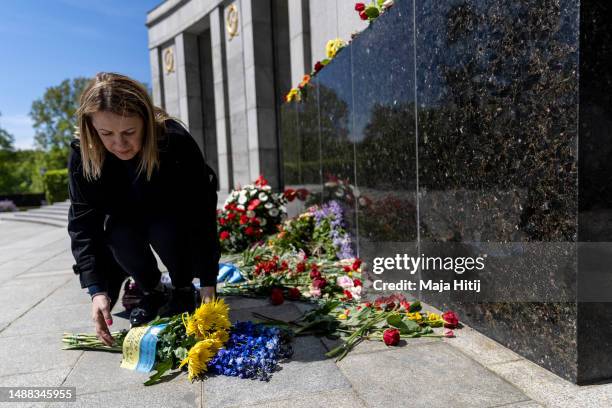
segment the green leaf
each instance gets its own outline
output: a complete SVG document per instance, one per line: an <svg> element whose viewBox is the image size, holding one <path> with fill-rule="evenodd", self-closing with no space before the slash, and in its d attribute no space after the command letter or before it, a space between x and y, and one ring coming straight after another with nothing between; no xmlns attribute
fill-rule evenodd
<svg viewBox="0 0 612 408"><path fill-rule="evenodd" d="M369 17L367 18L373 19L378 17L380 13L377 7L373 6L370 6L365 9L365 14Z"/></svg>
<svg viewBox="0 0 612 408"><path fill-rule="evenodd" d="M167 360L157 363L153 369L157 372L151 376L144 384L146 386L152 385L156 383L163 375L165 373L170 369L172 368L172 360L170 359L171 360Z"/></svg>
<svg viewBox="0 0 612 408"><path fill-rule="evenodd" d="M414 301L416 302L411 303L409 310L410 313L416 312L421 310L422 308L421 303L418 301Z"/></svg>
<svg viewBox="0 0 612 408"><path fill-rule="evenodd" d="M385 0L377 0L377 2L378 8L382 8L383 4Z"/></svg>
<svg viewBox="0 0 612 408"><path fill-rule="evenodd" d="M406 325L407 329L406 333L410 333L417 332L421 330L421 328L418 323L415 322L411 320L405 320L404 323Z"/></svg>
<svg viewBox="0 0 612 408"><path fill-rule="evenodd" d="M399 329L403 329L405 330L408 328L404 322L403 323L402 318L400 315L394 314L395 315L391 315L387 318L387 322L389 325Z"/></svg>

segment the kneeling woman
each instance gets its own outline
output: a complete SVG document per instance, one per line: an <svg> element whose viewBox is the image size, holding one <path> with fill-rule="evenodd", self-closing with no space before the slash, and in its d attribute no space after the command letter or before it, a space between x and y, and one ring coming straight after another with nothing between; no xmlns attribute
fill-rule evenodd
<svg viewBox="0 0 612 408"><path fill-rule="evenodd" d="M194 277L200 278L200 297L206 301L214 296L220 250L216 227L217 179L213 171L205 162L198 146L186 129L160 109L154 107L144 87L130 78L115 73L98 73L82 94L77 115L79 136L71 144L72 149L69 161L69 193L71 202L68 227L75 264L72 269L80 276L81 287L87 288L92 298L92 315L99 338L107 344L112 342L108 327L113 322L110 312L117 300L122 283L129 274L144 292L143 300L130 312L131 325L145 324L159 314L163 316L195 310L195 293L192 283ZM169 271L173 288L168 297L160 280L161 276L151 245Z"/></svg>

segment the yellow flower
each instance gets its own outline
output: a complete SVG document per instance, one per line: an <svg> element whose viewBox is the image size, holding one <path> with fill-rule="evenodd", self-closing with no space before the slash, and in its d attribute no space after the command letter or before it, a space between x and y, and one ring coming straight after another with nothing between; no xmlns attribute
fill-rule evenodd
<svg viewBox="0 0 612 408"><path fill-rule="evenodd" d="M220 331L218 330L228 331L231 326L229 319L229 308L222 299L216 299L208 303L203 303L197 308L193 314L183 319L187 334L195 336L198 340L209 338L209 331Z"/></svg>
<svg viewBox="0 0 612 408"><path fill-rule="evenodd" d="M422 321L422 316L419 312L416 312L412 313L407 313L408 319L411 320L418 322Z"/></svg>
<svg viewBox="0 0 612 408"><path fill-rule="evenodd" d="M341 314L337 317L342 320L346 320L347 319L347 315L345 314Z"/></svg>
<svg viewBox="0 0 612 408"><path fill-rule="evenodd" d="M335 38L337 39L330 40L327 42L326 47L326 54L328 58L334 58L337 53L339 50L347 45L345 41L340 38Z"/></svg>
<svg viewBox="0 0 612 408"><path fill-rule="evenodd" d="M352 277L353 274L352 271L348 271L350 272L347 272L347 275L350 277Z"/></svg>
<svg viewBox="0 0 612 408"><path fill-rule="evenodd" d="M287 94L285 98L286 102L291 102L294 100L300 101L298 100L300 100L297 88L292 88Z"/></svg>
<svg viewBox="0 0 612 408"><path fill-rule="evenodd" d="M427 319L427 323L431 326L434 327L438 327L442 325L444 321L443 320L440 315L439 315L435 313L428 313Z"/></svg>
<svg viewBox="0 0 612 408"><path fill-rule="evenodd" d="M436 321L441 319L441 316L437 314L433 313L428 313L428 321Z"/></svg>
<svg viewBox="0 0 612 408"><path fill-rule="evenodd" d="M218 350L215 346L213 339L206 339L198 342L190 349L186 358L181 361L179 368L183 367L186 363L188 366L189 380L192 380L202 375L207 369L207 364L214 356Z"/></svg>

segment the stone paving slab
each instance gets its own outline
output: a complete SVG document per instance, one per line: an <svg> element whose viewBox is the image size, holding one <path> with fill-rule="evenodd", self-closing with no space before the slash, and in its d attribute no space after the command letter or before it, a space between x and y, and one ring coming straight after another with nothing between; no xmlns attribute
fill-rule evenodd
<svg viewBox="0 0 612 408"><path fill-rule="evenodd" d="M331 407L338 408L361 408L367 406L353 391L342 389L329 391L313 393L306 395L294 395L291 399L270 401L259 404L254 404L244 405L245 407L262 408L327 408Z"/></svg>
<svg viewBox="0 0 612 408"><path fill-rule="evenodd" d="M344 389L350 393L351 385L332 361L324 357L325 350L320 342L316 338L310 337L299 337L294 340L295 353L290 361L281 364L281 370L273 374L270 382L246 380L232 377L225 377L221 376L208 378L203 384L203 399L205 407L215 407L242 406L255 403L266 404L270 401L288 399L295 395L313 395L325 391Z"/></svg>
<svg viewBox="0 0 612 408"><path fill-rule="evenodd" d="M442 342L436 342L384 352L347 355L338 365L359 396L373 406L448 407L461 408L490 407L529 400L526 396L513 386L497 376L449 345Z"/></svg>

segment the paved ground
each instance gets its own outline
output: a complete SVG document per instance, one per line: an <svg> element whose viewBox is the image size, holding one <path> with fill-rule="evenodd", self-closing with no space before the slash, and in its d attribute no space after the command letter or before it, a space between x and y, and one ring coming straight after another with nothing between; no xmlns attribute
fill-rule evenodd
<svg viewBox="0 0 612 408"><path fill-rule="evenodd" d="M324 357L324 353L332 344L312 337L296 339L295 355L268 383L217 376L202 383L190 384L185 373L153 388L141 385L148 376L119 368L121 355L99 352L61 351L61 336L64 331L92 331L89 315L89 298L80 287L70 267L73 262L66 230L58 227L0 220L0 386L77 386L77 402L64 405L72 407L108 406L213 407L237 406L276 407L315 407L319 406L358 407L398 406L403 407L597 407L612 406L612 384L578 387L548 372L469 328L458 331L455 339L417 339L395 348L388 348L381 343L365 342L338 364ZM297 317L306 305L296 303L273 307L258 299L230 298L233 319L250 319L252 310L284 318ZM127 320L116 317L113 329L127 327ZM113 311L115 315L121 312L119 304ZM48 406L62 406L55 402Z"/></svg>

